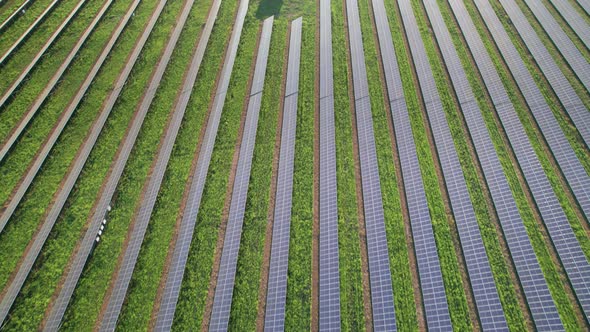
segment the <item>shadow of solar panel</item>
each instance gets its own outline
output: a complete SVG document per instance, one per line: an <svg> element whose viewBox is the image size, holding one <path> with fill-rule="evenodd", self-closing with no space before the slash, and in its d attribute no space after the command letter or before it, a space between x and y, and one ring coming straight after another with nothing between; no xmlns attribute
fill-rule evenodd
<svg viewBox="0 0 590 332"><path fill-rule="evenodd" d="M226 331L228 327L239 250L249 182L253 151L255 142L259 111L261 105L262 93L270 44L270 39L274 20L272 16L264 21L260 41L248 105L243 135L241 142L235 180L234 181L228 220L223 246L220 265L209 326L209 331Z"/></svg>

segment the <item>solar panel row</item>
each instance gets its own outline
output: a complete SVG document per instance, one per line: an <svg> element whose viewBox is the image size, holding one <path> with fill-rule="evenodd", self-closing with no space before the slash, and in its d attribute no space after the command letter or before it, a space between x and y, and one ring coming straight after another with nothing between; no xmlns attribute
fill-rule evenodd
<svg viewBox="0 0 590 332"><path fill-rule="evenodd" d="M203 32L198 48L193 57L180 94L177 99L177 103L164 138L160 145L156 161L147 185L144 189L142 202L134 217L133 230L124 253L123 260L117 272L112 294L108 303L101 327L102 331L110 331L115 329L117 320L120 313L141 247L160 188L172 150L177 135L189 100L209 36L210 30ZM184 25L193 5L194 1L187 1L178 20L179 25ZM216 12L209 17L214 21ZM212 28L212 23L207 27Z"/></svg>
<svg viewBox="0 0 590 332"><path fill-rule="evenodd" d="M0 24L0 32L2 32L6 29L13 23L17 16L18 16L25 13L23 12L35 1L33 0L26 0L7 18Z"/></svg>
<svg viewBox="0 0 590 332"><path fill-rule="evenodd" d="M437 149L459 235L462 248L482 328L485 331L507 331L508 327L485 248L473 206L471 202L467 186L455 148L445 149L437 144ZM479 152L487 152L491 154L484 157L491 158L496 156L493 149L493 144L487 132L476 100L470 86L449 32L440 11L436 0L425 0L424 5L437 40L461 108L467 120L472 126L483 130L471 132ZM490 172L497 173L503 173L499 163ZM449 130L446 137L451 137ZM453 147L451 143L446 146Z"/></svg>
<svg viewBox="0 0 590 332"><path fill-rule="evenodd" d="M519 163L527 181L552 241L568 276L578 299L588 317L590 313L590 266L587 260L563 210L544 172L530 145L523 146L527 140L516 141L512 140L516 155L519 159ZM582 169L574 174L579 179L579 183L585 183L590 179L575 156L567 160L568 167L577 162ZM487 22L488 28L493 21L493 12L486 11L488 7L479 4L481 11L485 11L484 18ZM572 186L574 192L581 190L590 190L590 183L588 187ZM539 107L532 108L533 113L543 107L547 108L546 104ZM551 112L548 108L546 115L555 121ZM501 38L501 34L493 32L494 38ZM568 144L566 148L570 150L573 155L571 148ZM557 150L552 150L558 158ZM521 59L520 64L524 66ZM506 61L510 60L505 56ZM560 130L559 134L564 135ZM517 63L514 59L509 59Z"/></svg>
<svg viewBox="0 0 590 332"><path fill-rule="evenodd" d="M503 5L517 30L550 84L587 145L590 146L590 114L579 97L542 42L516 3L512 0L501 0ZM586 89L590 91L590 65L549 12L539 0L525 0L527 4L568 63L581 82L585 85Z"/></svg>
<svg viewBox="0 0 590 332"><path fill-rule="evenodd" d="M590 15L590 0L577 0L578 4L584 9L586 13Z"/></svg>
<svg viewBox="0 0 590 332"><path fill-rule="evenodd" d="M204 186L221 116L230 79L249 2L248 0L242 0L239 5L232 33L226 51L223 67L220 74L216 92L198 157L196 167L192 176L192 181L187 196L187 202L183 212L182 219L175 245L169 272L166 278L166 283L158 315L157 326L157 331L167 331L171 327L185 269Z"/></svg>
<svg viewBox="0 0 590 332"><path fill-rule="evenodd" d="M292 201L294 161L297 118L300 57L302 21L301 16L291 23L287 73L283 112L281 140L273 223L270 264L269 271L265 313L264 330L269 332L274 331L284 331L285 309L287 289L287 279L290 233L290 226Z"/></svg>
<svg viewBox="0 0 590 332"><path fill-rule="evenodd" d="M196 49L193 55L189 69L185 77L180 95L178 96L174 115L163 145L167 147L161 151L158 163L166 165L168 163L172 150L173 144L181 125L183 117L190 99L204 54L221 4L221 0L215 0L209 12L208 17ZM144 196L144 201L141 209L138 214L138 219L143 219L150 218L164 174L164 169L158 166L155 167L160 170L155 178L153 175L148 188L150 194ZM165 295L166 302L160 302L156 326L156 330L170 330L176 305L176 298L170 302L169 291L169 284L166 284ZM179 266L171 266L170 270L175 271Z"/></svg>
<svg viewBox="0 0 590 332"><path fill-rule="evenodd" d="M34 32L38 25L42 23L45 19L51 12L60 1L61 0L54 0L36 19L8 49L4 53L0 58L0 65L3 65L13 54L20 46L22 43L28 39L30 35ZM86 1L81 1L82 4Z"/></svg>
<svg viewBox="0 0 590 332"><path fill-rule="evenodd" d="M393 331L397 329L395 313L393 292L384 214L380 181L373 126L372 114L366 69L362 36L357 0L346 0L346 7L350 48L350 57L352 65L352 70L358 143L363 201L363 206L366 229L370 287L373 317L373 328L377 331Z"/></svg>
<svg viewBox="0 0 590 332"><path fill-rule="evenodd" d="M554 0L550 0L551 3L557 10L567 23L580 39L584 44L588 48L590 48L590 27L569 1Z"/></svg>
<svg viewBox="0 0 590 332"><path fill-rule="evenodd" d="M151 102L155 94L157 87L173 49L167 48L156 70L140 106L133 121L128 129L125 139L118 151L116 159L111 166L110 173L102 188L102 195L95 204L94 211L86 232L71 263L59 292L57 299L53 303L45 323L44 330L55 331L59 328L61 321L86 263L94 247L96 235L105 217L120 178L124 168ZM165 4L167 0L160 0L146 28L131 57L133 61L128 63L123 74L119 78L107 103L106 108L112 108L131 70L133 64L137 58ZM67 196L60 196L61 201L53 209L50 218L57 218ZM75 176L69 185L69 189L63 193L69 192L75 181ZM178 38L174 32L169 42ZM81 167L83 163L75 165ZM79 174L80 169L75 172Z"/></svg>
<svg viewBox="0 0 590 332"><path fill-rule="evenodd" d="M414 242L427 323L430 329L452 330L452 328L439 259L437 255L437 249L427 209L421 201L425 199L421 196L421 192L417 190L414 197L406 193L409 207L414 205L417 212L411 225L414 236ZM405 0L398 2L401 12L404 27L421 89L421 91L435 139L437 149L454 149L452 137L451 137L433 76L410 1ZM419 168L414 166L414 178L418 177ZM417 161L412 160L412 165L418 165ZM407 136L412 132L407 128ZM455 172L462 172L460 167Z"/></svg>
<svg viewBox="0 0 590 332"><path fill-rule="evenodd" d="M90 138L85 141L84 145L73 166L48 217L35 237L24 258L21 260L19 269L8 287L0 305L0 325L5 319L18 294L54 225L60 211L54 212L57 206L61 209L74 182L78 175L87 156L95 141ZM121 33L129 21L140 0L136 0L132 4L112 35L109 41L85 80L81 88L71 102L65 112L67 114L75 109L107 57ZM35 163L29 172L37 172L42 163ZM10 218L6 211L1 218ZM53 132L56 140L59 133ZM96 123L93 127L93 133L96 127ZM41 153L46 155L45 150ZM64 195L61 193L68 191Z"/></svg>
<svg viewBox="0 0 590 332"><path fill-rule="evenodd" d="M243 135L241 141L235 179L234 181L229 213L222 252L209 327L209 331L227 331L228 328L239 250L248 191L253 152L256 139L257 127L265 76L274 17L269 17L263 23L255 69L248 104Z"/></svg>
<svg viewBox="0 0 590 332"><path fill-rule="evenodd" d="M53 43L60 35L64 29L68 26L72 19L77 15L79 11L83 6L87 0L83 0L78 3L66 18L59 26L54 32L51 36L41 48L34 57L32 61L28 64L18 77L10 86L4 93L0 99L0 107L4 106L9 99L16 90L29 74L35 66L45 54L45 53Z"/></svg>
<svg viewBox="0 0 590 332"><path fill-rule="evenodd" d="M320 0L320 20L319 24L320 34L320 75L319 116L319 148L319 329L323 331L335 331L340 330L340 287L338 233L337 182L336 169L336 156L334 110L333 81L332 38L331 11L330 0Z"/></svg>
<svg viewBox="0 0 590 332"><path fill-rule="evenodd" d="M502 166L489 144L487 146L488 152L484 154L484 145L476 144L477 151L504 233L506 240L531 312L536 328L540 330L563 330L563 326L540 267L514 199L511 194L510 187L503 173L493 171ZM523 127L489 55L462 1L458 0L450 0L451 8L458 22L481 75L513 149L530 186L535 177L542 179L544 173L534 152ZM505 33L503 29L493 31L494 35ZM480 139L477 135L471 134L474 139ZM475 127L469 120L468 127ZM478 128L484 128L479 123Z"/></svg>
<svg viewBox="0 0 590 332"><path fill-rule="evenodd" d="M25 115L18 124L12 131L9 138L4 142L0 149L0 162L4 159L6 155L23 132L29 123L58 83L62 78L62 76L68 68L89 36L94 30L96 26L101 20L105 13L113 2L113 0L107 0L93 20L80 37L74 47L60 66L57 71L52 77L43 90L37 97L34 102Z"/></svg>

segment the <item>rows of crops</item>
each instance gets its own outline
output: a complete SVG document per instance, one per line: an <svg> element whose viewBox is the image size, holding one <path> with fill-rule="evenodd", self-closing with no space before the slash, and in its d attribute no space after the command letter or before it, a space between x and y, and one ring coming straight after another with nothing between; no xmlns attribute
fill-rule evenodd
<svg viewBox="0 0 590 332"><path fill-rule="evenodd" d="M415 244L414 198L405 188L422 187L435 246L442 279L441 290L453 330L481 330L497 317L487 317L471 281L467 245L453 191L460 190L443 169L448 151L436 134L442 129L434 127L432 91L425 91L424 70L430 75L461 168L453 171L463 177L485 253L481 261L489 266L507 328L518 331L546 328L539 317L509 233L518 222L531 249L530 266L536 265L550 296L545 301L551 328L573 331L590 329L590 227L590 187L590 147L581 124L590 122L590 95L582 71L590 68L590 52L583 31L590 31L590 17L583 0L330 0L332 71L319 63L322 41L319 0L0 0L0 255L0 330L154 330L161 326L175 330L264 330L281 140L284 124L289 54L292 47L300 46L292 189L285 298L278 301L286 314L278 330L318 330L322 323L320 292L322 245L320 212L322 137L321 78L332 80L336 188L329 188L336 196L339 305L337 328L347 331L380 330L370 270L373 259L388 261L395 309L384 315L392 317L398 330L435 329L429 297L423 294L426 272L418 267L423 254ZM371 257L371 208L362 167L366 154L359 119L368 109L372 130L388 257ZM484 171L490 155L483 154L467 111L478 109L500 166L518 216L505 217L506 203L498 201L491 174ZM385 75L394 69L401 79L394 95L402 99L414 145L401 145L392 119L400 118ZM255 137L246 182L240 182L241 151L252 131ZM395 54L386 54L376 17L383 7ZM262 91L251 91L260 54L266 54L261 45L269 46ZM231 243L236 213L240 224L235 267L222 260ZM415 151L420 179L412 181L401 157L408 148ZM358 75L366 75L368 108L358 108ZM563 236L570 236L579 256L567 256L558 244ZM517 145L526 143L537 166L524 165ZM302 16L301 43L293 45L292 21ZM361 40L350 40L350 21L358 13ZM232 278L229 298L215 299L224 278ZM454 49L464 71L453 71L447 46ZM166 302L168 280L178 280L173 303ZM234 193L244 193L245 207L231 210ZM251 100L259 100L255 124L248 126ZM274 16L269 40L264 40L263 21ZM171 322L160 326L159 315L171 309ZM514 142L514 130L521 130L528 142ZM360 50L365 61L361 72L354 62ZM428 61L416 63L421 42ZM548 184L541 197L534 176ZM447 29L453 45L445 44L440 30ZM467 86L459 87L455 75L465 75ZM388 68L385 57L393 57L398 68ZM439 13L444 20L444 27L432 24ZM581 281L573 280L572 258ZM559 46L575 47L575 52L565 53ZM473 97L466 97L459 88L471 90ZM546 12L551 16L543 21L536 15ZM211 321L228 314L228 322ZM519 60L526 70L517 76ZM555 202L551 215L543 208ZM403 13L411 9L416 22ZM173 279L170 271L184 271ZM518 125L507 122L509 113ZM499 94L508 98L498 105ZM476 58L484 50L486 59Z"/></svg>

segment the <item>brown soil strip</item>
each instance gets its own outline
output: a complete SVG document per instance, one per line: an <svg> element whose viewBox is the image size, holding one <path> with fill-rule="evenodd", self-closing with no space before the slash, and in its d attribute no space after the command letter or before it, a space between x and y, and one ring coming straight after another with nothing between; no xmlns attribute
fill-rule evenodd
<svg viewBox="0 0 590 332"><path fill-rule="evenodd" d="M404 223L404 230L410 265L410 272L412 281L414 300L416 307L416 316L418 328L421 332L426 330L426 323L421 294L421 289L417 272L417 264L410 222L409 212L405 192L405 187L401 170L401 163L397 148L397 144L391 111L389 96L387 92L386 81L384 74L384 69L380 44L375 23L372 1L367 1L375 45L375 49L377 53L379 67L379 71L383 94L389 134L391 140L393 161L395 166L395 175L398 181L398 194L400 198L401 207L401 211Z"/></svg>
<svg viewBox="0 0 590 332"><path fill-rule="evenodd" d="M364 203L362 191L362 184L360 170L360 161L358 141L358 134L356 118L356 111L352 78L352 65L350 57L350 52L346 52L348 77L348 90L352 131L353 154L355 173L356 192L357 200L358 227L360 244L361 268L364 307L365 327L366 331L373 331L372 308L368 262L368 256L366 234L366 227L364 215ZM346 0L342 0L343 6L342 12L345 31L346 29L345 37L347 48L350 51L350 43L348 31L347 5Z"/></svg>
<svg viewBox="0 0 590 332"><path fill-rule="evenodd" d="M509 155L522 189L527 199L528 204L531 208L532 213L544 240L552 261L559 275L569 300L572 304L573 309L578 325L589 327L582 310L579 305L552 243L547 243L550 239L532 195L512 149L495 108L491 108L495 111L492 112L498 129L505 143ZM565 182L555 160L552 155L532 115L529 110L527 115L544 152L563 184ZM496 45L492 42L492 47L500 60L501 70L508 74L507 76L510 81L512 86L516 87L514 90L521 105L528 110L528 106L513 77ZM485 35L488 40L493 40L478 11L477 11L473 21L480 24ZM565 190L567 196L571 199L573 199L569 190ZM499 236L503 245L504 245L504 238ZM563 185L568 189L567 185ZM576 204L571 204L576 207ZM585 223L581 222L582 226Z"/></svg>
<svg viewBox="0 0 590 332"><path fill-rule="evenodd" d="M320 90L319 86L320 82L319 68L320 52L320 1L316 1L316 20L315 43L315 67L314 98L315 102L314 113L314 152L313 175L313 204L312 209L313 213L312 234L312 269L311 292L311 332L319 332L319 171L320 149L319 143L320 133L320 115L319 110Z"/></svg>
<svg viewBox="0 0 590 332"><path fill-rule="evenodd" d="M259 30L257 34L257 39L249 75L248 84L242 108L241 120L233 156L225 198L224 206L221 218L215 252L213 267L205 307L204 315L201 326L201 331L207 331L209 326L212 311L215 292L220 266L221 258L230 209L231 201L239 157L239 154L242 141L250 94L257 56L261 35L261 29L262 24L259 24Z"/></svg>
<svg viewBox="0 0 590 332"><path fill-rule="evenodd" d="M260 332L264 331L264 325L266 302L270 264L272 239L272 233L274 225L274 212L276 201L277 182L282 130L282 125L284 113L284 104L287 75L289 48L289 43L291 32L291 22L288 23L284 48L280 101L278 112L273 159L269 205L267 215L267 222L265 232L265 241L261 271L258 301L258 307L256 323L256 331Z"/></svg>
<svg viewBox="0 0 590 332"><path fill-rule="evenodd" d="M154 303L152 310L148 327L148 331L153 331L155 328L163 294L173 255L178 236L179 229L182 221L181 214L176 217L176 221L164 264ZM203 29L201 29L196 40L191 54L195 53L202 38ZM187 74L190 69L191 63L189 62L184 74L182 82L184 83ZM187 197L183 195L181 204L182 212L186 204ZM179 92L176 97L174 104L176 108L181 93ZM206 17L210 17L213 6L213 1L206 16ZM184 193L188 193L188 189L190 186L191 181L185 181L188 186L184 192ZM201 130L199 142L203 141L201 135L204 135L204 130ZM196 160L199 158L194 158L193 162L196 166ZM214 87L217 88L217 80ZM209 112L206 117L208 120ZM164 133L162 137L166 137ZM210 111L210 106L207 111ZM184 86L182 88L184 91Z"/></svg>

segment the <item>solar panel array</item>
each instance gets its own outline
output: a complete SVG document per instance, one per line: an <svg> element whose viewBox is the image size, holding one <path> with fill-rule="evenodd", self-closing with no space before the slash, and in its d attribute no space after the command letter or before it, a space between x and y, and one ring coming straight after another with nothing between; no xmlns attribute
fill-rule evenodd
<svg viewBox="0 0 590 332"><path fill-rule="evenodd" d="M335 331L340 330L340 298L338 232L336 156L334 110L333 81L332 34L330 0L320 0L320 20L319 24L320 36L319 82L320 86L319 105L319 217L319 329L323 331Z"/></svg>
<svg viewBox="0 0 590 332"><path fill-rule="evenodd" d="M586 13L590 15L590 0L577 0L578 4L584 9Z"/></svg>
<svg viewBox="0 0 590 332"><path fill-rule="evenodd" d="M182 118L188 105L205 51L221 4L221 0L215 0L212 4L209 14L196 49L193 55L189 69L185 77L182 88L175 107L175 114L170 128L163 145L166 145L166 150L162 152L163 157L162 163L167 164L171 154L174 141L180 128L182 122ZM174 285L168 285L168 278L166 278L166 287L164 291L163 299L160 303L156 324L156 330L170 330L174 315L177 297L172 301L170 297L170 287ZM158 173L157 179L158 183L150 188L150 194L148 200L144 205L150 204L143 209L140 214L141 218L150 218L159 189L164 174L164 170ZM171 271L177 271L178 265L170 267ZM176 256L172 261L177 262ZM147 195L143 198L146 200ZM174 254L177 254L175 249ZM174 279L170 278L171 282Z"/></svg>
<svg viewBox="0 0 590 332"><path fill-rule="evenodd" d="M569 1L555 0L550 0L551 3L557 10L567 23L580 39L584 44L588 48L590 48L590 27L582 17L576 10Z"/></svg>
<svg viewBox="0 0 590 332"><path fill-rule="evenodd" d="M506 178L502 172L495 172L501 165L491 145L476 144L477 151L504 233L505 237L534 321L536 328L540 330L563 330L563 326L540 267L526 230L511 192ZM534 152L523 127L489 55L462 1L458 0L451 0L450 4L488 91L520 165L530 186L536 175L539 180L543 179L544 173ZM495 35L502 33L501 29L491 33ZM474 124L468 120L470 131ZM474 139L480 139L477 135L471 134ZM488 153L483 152L487 145ZM477 127L483 129L480 123Z"/></svg>
<svg viewBox="0 0 590 332"><path fill-rule="evenodd" d="M226 51L224 62L208 122L201 146L196 167L192 176L192 182L187 197L187 202L183 212L182 219L169 270L158 316L157 324L158 330L167 330L171 327L185 269L204 186L221 116L230 79L249 2L248 0L241 0L232 32Z"/></svg>
<svg viewBox="0 0 590 332"><path fill-rule="evenodd" d="M54 0L49 5L36 19L8 49L4 53L0 58L0 65L4 64L8 58L10 58L15 50L26 40L39 24L44 21L46 17L55 7L61 0ZM83 4L86 0L82 0L79 5Z"/></svg>
<svg viewBox="0 0 590 332"><path fill-rule="evenodd" d="M297 119L300 58L302 20L301 16L291 23L287 73L283 112L281 140L274 213L272 240L265 313L264 330L269 332L274 331L283 331L285 323L285 311L287 288L287 277L289 252L290 230L293 184L293 178L296 132Z"/></svg>
<svg viewBox="0 0 590 332"><path fill-rule="evenodd" d="M443 149L437 143L437 149L460 239L472 289L483 331L507 331L508 327L478 224L459 159L456 149ZM480 128L471 131L476 146L485 158L497 157L494 152L492 142L488 134L476 100L450 35L440 11L436 0L425 0L424 5L443 56L462 111L467 121L471 124L470 128ZM503 173L499 163L486 170L494 173ZM447 136L452 137L449 130Z"/></svg>
<svg viewBox="0 0 590 332"><path fill-rule="evenodd" d="M111 331L115 329L119 314L128 289L150 219L153 208L155 204L168 162L190 97L207 41L200 40L201 46L200 53L196 53L184 83L176 106L164 138L160 145L158 155L146 188L144 189L142 202L134 217L133 229L123 256L123 261L119 267L103 320L101 331ZM185 24L194 1L188 0L185 4L177 23L180 28Z"/></svg>
<svg viewBox="0 0 590 332"><path fill-rule="evenodd" d="M256 134L267 63L274 17L269 17L263 23L255 70L253 78L242 139L241 139L239 155L233 188L227 225L222 252L209 327L209 331L227 331L229 321L240 243L248 191L253 152L256 139Z"/></svg>
<svg viewBox="0 0 590 332"><path fill-rule="evenodd" d="M0 32L4 31L4 30L10 26L13 21L14 23L14 21L18 15L22 14L24 10L30 6L34 1L35 0L25 0L11 15L0 24Z"/></svg>
<svg viewBox="0 0 590 332"><path fill-rule="evenodd" d="M590 114L546 48L515 2L511 0L503 0L501 1L513 23L553 89L586 143L590 147ZM543 27L580 80L590 92L590 65L580 52L564 32L543 4L536 0L525 0Z"/></svg>
<svg viewBox="0 0 590 332"><path fill-rule="evenodd" d="M77 55L79 51L102 18L113 2L113 0L107 0L91 23L85 30L78 40L74 47L60 66L57 71L52 77L43 90L37 97L34 102L25 115L20 121L15 129L11 131L10 136L3 144L0 148L0 162L1 162L25 129L34 116L44 103L46 99L61 79L63 75Z"/></svg>
<svg viewBox="0 0 590 332"><path fill-rule="evenodd" d="M392 282L386 233L378 164L374 136L372 113L368 85L360 21L357 0L346 0L346 6L350 47L350 57L352 65L352 71L359 153L364 215L365 219L371 295L373 318L373 328L377 331L396 331L396 323Z"/></svg>
<svg viewBox="0 0 590 332"><path fill-rule="evenodd" d="M96 236L109 207L115 190L142 124L157 87L156 83L160 81L167 63L172 51L167 49L158 66L138 111L117 154L117 158L112 166L107 181L103 186L102 196L95 205L93 215L85 235L71 264L56 300L54 301L44 327L45 331L56 331L59 326L86 263L94 246ZM161 0L154 12L140 41L137 45L145 43L167 0ZM116 95L121 91L132 66L126 66L126 72L119 78L126 78L118 81L113 90L117 93L110 96L107 107L112 108L116 100ZM134 49L132 64L136 59L142 47ZM56 213L49 218L57 218L60 209L54 209L57 205L51 211ZM67 197L59 196L64 200L59 203L62 207ZM69 192L75 181L71 181L69 189L65 192ZM170 40L175 39L173 34Z"/></svg>
<svg viewBox="0 0 590 332"><path fill-rule="evenodd" d="M412 231L414 235L414 242L422 291L427 323L429 328L451 330L452 326L450 318L436 245L431 225L427 223L430 218L426 216L428 210L421 205L415 219L422 222L412 222ZM434 136L437 149L454 149L453 141L446 121L444 112L421 37L410 1L398 1L406 35L409 43L413 61L415 65L422 94ZM414 204L418 207L419 202L413 202L420 198L408 196L408 205ZM454 172L462 172L460 167ZM449 187L449 191L454 190Z"/></svg>
<svg viewBox="0 0 590 332"><path fill-rule="evenodd" d="M61 209L76 179L79 174L86 159L98 136L99 131L94 135L97 123L93 127L91 136L86 140L71 169L47 218L39 230L25 256L20 263L19 269L8 287L0 305L0 325L5 319L21 288L32 268L50 232L53 227ZM98 72L114 45L116 41L127 24L140 0L136 0L129 8L97 60L76 96L71 101L68 108L65 113L76 108L95 76ZM41 165L37 165L29 170L31 171L36 167L35 174ZM3 214L2 218L9 218L9 215ZM130 57L134 63L136 58Z"/></svg>
<svg viewBox="0 0 590 332"><path fill-rule="evenodd" d="M544 172L530 145L526 144L527 140L522 139L518 141L510 139L523 172L553 243L578 299L586 315L590 317L590 270L590 266L587 260L563 210ZM487 11L486 7L482 6L480 12L485 12L484 19L492 23L491 16L496 16L491 12ZM583 180L588 180L588 176L583 168L577 176ZM495 37L500 38L500 33L492 32ZM574 193L580 188L573 187ZM533 111L540 109L537 106ZM478 6L480 0L477 0ZM590 190L590 187L584 189ZM570 160L570 164L574 162Z"/></svg>
<svg viewBox="0 0 590 332"><path fill-rule="evenodd" d="M84 4L86 0L84 0L79 2L66 18L59 26L43 46L37 53L34 57L32 61L27 65L20 75L10 86L4 93L0 99L0 107L4 106L9 99L16 90L29 74L45 53L66 27L70 22L77 14Z"/></svg>

